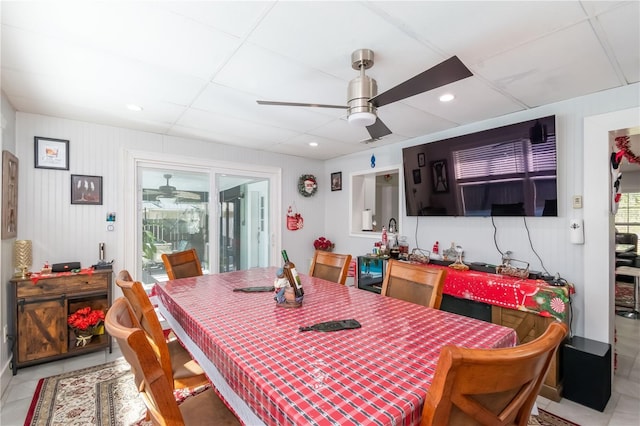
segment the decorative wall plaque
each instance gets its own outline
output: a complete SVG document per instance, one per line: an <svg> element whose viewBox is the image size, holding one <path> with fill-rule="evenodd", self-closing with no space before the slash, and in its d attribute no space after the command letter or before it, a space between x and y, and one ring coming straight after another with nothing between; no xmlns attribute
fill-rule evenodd
<svg viewBox="0 0 640 426"><path fill-rule="evenodd" d="M17 236L18 200L18 158L8 151L3 151L2 156L3 165L2 168L2 224L1 239L15 238Z"/></svg>

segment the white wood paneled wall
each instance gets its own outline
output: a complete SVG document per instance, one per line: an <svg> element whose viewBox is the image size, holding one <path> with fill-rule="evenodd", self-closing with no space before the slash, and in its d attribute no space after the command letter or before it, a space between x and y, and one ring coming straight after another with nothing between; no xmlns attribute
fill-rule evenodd
<svg viewBox="0 0 640 426"><path fill-rule="evenodd" d="M206 159L265 165L282 168L282 202L281 211L285 212L288 205L295 201L299 209L305 212L305 229L296 233L283 232L282 246L304 258L311 257L313 228L324 229L324 211L313 206L322 204L324 196L321 191L311 199L305 199L297 193L297 177L302 174L314 174L320 178L322 173L322 162L295 157L165 136L143 132L31 114L17 113L17 155L20 160L19 204L20 212L18 227L18 238L34 240L34 269L40 268L45 261L54 262L80 261L84 268L98 262L98 242L106 242L106 260L115 259L115 269L121 268L125 262L118 248L136 236L123 235L123 202L125 195L135 190L134 183L123 181L125 150L169 154L201 160ZM70 170L65 171L34 168L34 135L69 140ZM81 174L103 176L103 205L70 205L70 178L71 174ZM106 214L113 211L117 214L116 232L106 232Z"/></svg>

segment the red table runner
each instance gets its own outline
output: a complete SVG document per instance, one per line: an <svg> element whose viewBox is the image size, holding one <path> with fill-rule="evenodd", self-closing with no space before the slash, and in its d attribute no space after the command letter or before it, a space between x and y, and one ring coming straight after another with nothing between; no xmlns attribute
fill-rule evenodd
<svg viewBox="0 0 640 426"><path fill-rule="evenodd" d="M569 312L570 296L575 292L573 285L553 286L542 280L525 279L502 275L470 270L462 271L444 266L429 264L425 267L442 268L447 270L443 291L444 294L512 309L535 313L545 317L555 317L562 322Z"/></svg>
<svg viewBox="0 0 640 426"><path fill-rule="evenodd" d="M79 275L91 275L95 272L93 268L85 268L77 272L68 271L64 272L44 274L36 272L32 273L29 278L35 286L40 279L54 278L64 276Z"/></svg>
<svg viewBox="0 0 640 426"><path fill-rule="evenodd" d="M156 285L159 301L207 358L211 361L233 390L265 424L372 425L413 425L419 422L424 396L433 376L440 349L445 343L481 348L514 346L517 338L512 329L433 309L307 276L302 277L305 294L302 308L278 308L271 293L232 292L233 288L270 285L274 282L276 267L181 279ZM334 332L298 332L299 327L326 321L351 318L358 320L363 328Z"/></svg>

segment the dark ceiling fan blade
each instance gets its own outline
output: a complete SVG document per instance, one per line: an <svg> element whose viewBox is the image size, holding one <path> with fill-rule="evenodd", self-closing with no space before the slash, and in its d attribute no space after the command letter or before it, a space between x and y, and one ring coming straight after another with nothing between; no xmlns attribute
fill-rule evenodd
<svg viewBox="0 0 640 426"><path fill-rule="evenodd" d="M257 100L256 102L261 105L284 106L314 107L331 108L340 109L347 109L349 106L335 105L324 104L310 103L301 103L289 102L269 101L265 101Z"/></svg>
<svg viewBox="0 0 640 426"><path fill-rule="evenodd" d="M370 99L370 103L377 107L389 104L448 84L471 76L473 75L469 69L459 60L457 56L453 56L437 65L382 93Z"/></svg>
<svg viewBox="0 0 640 426"><path fill-rule="evenodd" d="M376 140L384 136L388 135L392 133L390 129L379 119L381 118L376 118L375 123L371 125L366 127L366 128L370 135L372 139Z"/></svg>

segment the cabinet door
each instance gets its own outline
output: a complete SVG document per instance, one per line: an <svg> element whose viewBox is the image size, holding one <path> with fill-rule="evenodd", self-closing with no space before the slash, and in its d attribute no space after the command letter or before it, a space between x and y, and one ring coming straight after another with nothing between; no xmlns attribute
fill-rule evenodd
<svg viewBox="0 0 640 426"><path fill-rule="evenodd" d="M66 301L59 299L46 301L18 303L18 362L26 362L57 355L67 352Z"/></svg>

